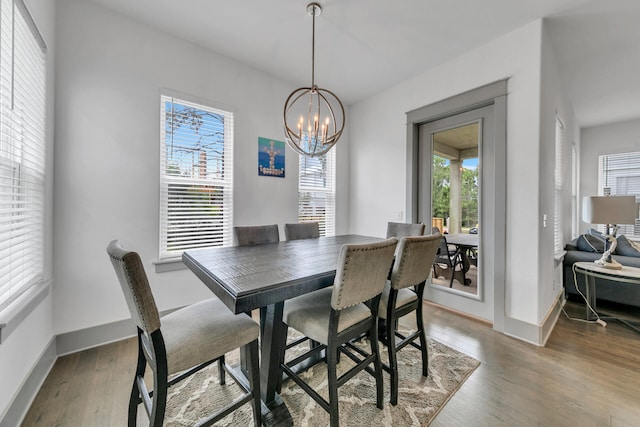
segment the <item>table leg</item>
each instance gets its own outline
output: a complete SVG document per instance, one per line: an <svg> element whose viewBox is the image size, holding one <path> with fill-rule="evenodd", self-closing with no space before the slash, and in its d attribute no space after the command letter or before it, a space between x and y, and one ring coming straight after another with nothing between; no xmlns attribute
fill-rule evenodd
<svg viewBox="0 0 640 427"><path fill-rule="evenodd" d="M287 335L285 326L282 320L284 301L267 306L261 318L262 323L261 328L263 333L261 343L260 390L262 400L268 410L263 412L263 425L271 425L286 426L293 425L291 416L286 406L276 392L281 373L280 364L284 357Z"/></svg>
<svg viewBox="0 0 640 427"><path fill-rule="evenodd" d="M590 310L596 311L596 303L595 282L595 278L589 275L585 275L586 291L586 297L588 304L586 308L586 320L594 320L594 313Z"/></svg>

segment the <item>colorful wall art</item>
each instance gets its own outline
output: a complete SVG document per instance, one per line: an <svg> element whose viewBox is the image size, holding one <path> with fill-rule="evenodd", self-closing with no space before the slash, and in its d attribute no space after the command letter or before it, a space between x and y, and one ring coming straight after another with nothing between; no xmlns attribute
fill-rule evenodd
<svg viewBox="0 0 640 427"><path fill-rule="evenodd" d="M282 141L276 141L268 138L258 137L258 172L259 176L268 176L284 178L285 176L285 143Z"/></svg>

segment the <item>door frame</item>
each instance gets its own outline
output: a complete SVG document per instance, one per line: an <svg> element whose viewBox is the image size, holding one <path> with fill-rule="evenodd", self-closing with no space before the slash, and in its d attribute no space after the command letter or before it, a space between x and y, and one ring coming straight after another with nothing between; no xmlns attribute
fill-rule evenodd
<svg viewBox="0 0 640 427"><path fill-rule="evenodd" d="M485 208L489 212L493 212L493 216L487 215L483 220L491 222L492 233L486 233L483 237L486 249L483 277L484 282L491 280L494 285L493 300L493 329L504 332L505 324L506 216L506 114L507 80L501 80L408 112L406 112L407 122L406 178L407 186L406 203L407 221L417 222L420 197L418 193L419 183L419 153L420 125L490 105L494 107L493 122L485 125L494 127L494 149L492 153L494 169L493 179L487 180L485 194L491 191L495 196Z"/></svg>

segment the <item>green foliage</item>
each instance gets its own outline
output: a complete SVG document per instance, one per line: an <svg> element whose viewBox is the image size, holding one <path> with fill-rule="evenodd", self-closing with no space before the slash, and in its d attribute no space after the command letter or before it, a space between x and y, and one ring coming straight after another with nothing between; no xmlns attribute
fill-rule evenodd
<svg viewBox="0 0 640 427"><path fill-rule="evenodd" d="M433 159L432 182L432 217L445 218L449 217L450 183L450 167L448 162L443 158L434 155Z"/></svg>
<svg viewBox="0 0 640 427"><path fill-rule="evenodd" d="M433 217L442 218L447 219L450 215L450 163L445 159L434 155L433 159L432 182L432 207ZM462 173L462 193L461 197L462 207L462 217L461 219L463 227L472 227L477 225L478 221L478 169L471 169L463 168Z"/></svg>

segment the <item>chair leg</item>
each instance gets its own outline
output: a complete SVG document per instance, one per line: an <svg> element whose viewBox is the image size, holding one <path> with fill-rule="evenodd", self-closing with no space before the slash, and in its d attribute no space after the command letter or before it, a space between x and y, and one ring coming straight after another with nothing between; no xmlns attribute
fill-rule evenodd
<svg viewBox="0 0 640 427"><path fill-rule="evenodd" d="M217 362L218 366L219 378L219 384L221 385L225 385L226 383L226 372L224 368L225 362L225 357L224 355L219 358Z"/></svg>
<svg viewBox="0 0 640 427"><path fill-rule="evenodd" d="M330 344L326 350L327 359L328 379L329 405L330 427L339 427L339 410L338 405L337 382L337 364L338 350L335 344Z"/></svg>
<svg viewBox="0 0 640 427"><path fill-rule="evenodd" d="M163 423L166 406L167 392L168 387L167 380L166 362L164 368L158 366L154 371L154 383L152 403L152 407L149 426L152 427L162 427Z"/></svg>
<svg viewBox="0 0 640 427"><path fill-rule="evenodd" d="M418 305L416 311L416 318L417 326L419 333L419 337L421 350L422 362L422 375L427 378L428 374L428 350L426 336L423 319L422 311L422 303L418 301Z"/></svg>
<svg viewBox="0 0 640 427"><path fill-rule="evenodd" d="M146 360L144 356L139 338L139 345L137 366L134 378L129 402L128 415L128 427L136 427L137 421L137 412L142 391L139 389L137 381L138 377L143 378L146 370Z"/></svg>
<svg viewBox="0 0 640 427"><path fill-rule="evenodd" d="M387 346L389 358L390 390L390 404L396 407L398 399L398 374L397 359L395 341L395 326L397 323L392 318L387 320L387 332L388 342Z"/></svg>
<svg viewBox="0 0 640 427"><path fill-rule="evenodd" d="M374 366L376 386L376 405L379 409L383 409L383 378L382 365L380 357L377 330L377 317L375 317L371 327L369 335L370 335L371 351L374 356ZM394 322L390 321L388 323L392 324Z"/></svg>
<svg viewBox="0 0 640 427"><path fill-rule="evenodd" d="M255 340L248 344L248 350L250 361L249 383L253 396L253 400L252 404L254 419L254 425L258 427L262 425L261 412L260 383L258 340Z"/></svg>

